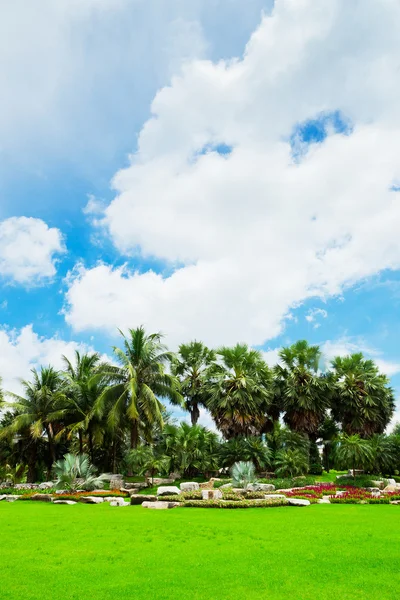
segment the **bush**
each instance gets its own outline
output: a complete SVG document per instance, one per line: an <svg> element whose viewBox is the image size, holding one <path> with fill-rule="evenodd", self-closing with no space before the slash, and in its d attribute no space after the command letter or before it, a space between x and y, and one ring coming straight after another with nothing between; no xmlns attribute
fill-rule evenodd
<svg viewBox="0 0 400 600"><path fill-rule="evenodd" d="M315 485L315 477L309 476L300 476L293 478L279 478L271 480L272 479L260 479L258 483L273 483L276 489L287 489L297 487L303 487L307 485Z"/></svg>
<svg viewBox="0 0 400 600"><path fill-rule="evenodd" d="M283 506L287 503L283 500L275 500L272 502L269 500L264 500L260 501L254 500L227 501L223 502L220 500L215 500L199 501L191 500L183 503L183 507L210 508L228 509L245 508L265 508L270 507Z"/></svg>
<svg viewBox="0 0 400 600"><path fill-rule="evenodd" d="M375 487L374 481L383 480L386 487L388 481L380 476L376 475L356 475L355 479L351 476L341 477L335 481L338 486L346 486L348 485L359 488Z"/></svg>
<svg viewBox="0 0 400 600"><path fill-rule="evenodd" d="M215 481L214 484L214 489L217 489L226 484L231 483L232 483L232 479L230 478L224 478L226 479L222 479L219 481Z"/></svg>
<svg viewBox="0 0 400 600"><path fill-rule="evenodd" d="M182 502L188 500L200 500L202 499L202 495L201 490L191 490L193 491L182 492L181 494L177 495L169 495L161 496L160 499L162 501L171 501Z"/></svg>
<svg viewBox="0 0 400 600"><path fill-rule="evenodd" d="M238 462L233 465L232 470L232 482L234 487L245 488L249 483L253 483L257 480L255 472L255 468L252 462Z"/></svg>

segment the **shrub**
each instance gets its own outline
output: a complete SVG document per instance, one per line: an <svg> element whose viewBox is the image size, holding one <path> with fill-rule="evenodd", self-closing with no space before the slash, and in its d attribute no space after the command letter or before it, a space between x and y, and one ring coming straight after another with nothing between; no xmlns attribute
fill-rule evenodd
<svg viewBox="0 0 400 600"><path fill-rule="evenodd" d="M73 492L78 489L93 490L102 486L105 480L105 475L96 476L94 468L86 455L80 455L66 454L63 460L56 462L54 466L57 477L57 481L56 485L57 489L67 489Z"/></svg>
<svg viewBox="0 0 400 600"><path fill-rule="evenodd" d="M222 479L219 481L214 481L214 488L217 489L226 484L231 483L232 483L232 479L230 478L224 478L226 479Z"/></svg>
<svg viewBox="0 0 400 600"><path fill-rule="evenodd" d="M217 500L197 501L192 500L184 502L183 507L210 508L228 509L245 508L263 508L281 506L283 506L287 503L283 500L275 500L272 502L269 500L264 500L260 501L254 500L226 501Z"/></svg>
<svg viewBox="0 0 400 600"><path fill-rule="evenodd" d="M250 483L254 483L256 480L255 468L252 462L238 462L233 465L232 470L232 483L234 487L244 488Z"/></svg>
<svg viewBox="0 0 400 600"><path fill-rule="evenodd" d="M315 485L315 477L309 476L300 476L293 478L279 478L271 480L272 479L260 479L259 482L262 483L273 483L276 489L287 489L297 487L303 487L307 485Z"/></svg>
<svg viewBox="0 0 400 600"><path fill-rule="evenodd" d="M379 476L369 475L358 475L354 478L350 475L345 477L341 477L336 480L336 484L341 487L344 486L350 486L360 488L375 487L375 481L379 480L383 480L385 485L387 485L388 481Z"/></svg>

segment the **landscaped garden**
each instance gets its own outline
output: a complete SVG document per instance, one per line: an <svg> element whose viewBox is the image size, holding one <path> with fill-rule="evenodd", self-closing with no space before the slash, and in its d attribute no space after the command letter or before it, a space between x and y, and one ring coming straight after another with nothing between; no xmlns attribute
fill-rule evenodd
<svg viewBox="0 0 400 600"><path fill-rule="evenodd" d="M320 370L320 349L301 341L280 351L280 361L273 369L265 364L261 353L244 345L210 350L199 342L182 345L177 353L168 352L158 334L147 335L142 327L123 337L123 347L113 349L118 365L101 362L99 354L77 354L73 362L66 359L63 372L48 366L32 373L32 380L22 382L21 396L4 392L0 422L0 555L1 598L106 599L133 595L139 598L314 598L398 598L399 583L397 547L400 539L400 427L385 432L394 412L394 397L388 380L373 362L358 354L334 359L328 369ZM163 402L167 400L187 411L191 423L175 421ZM215 425L213 430L199 424L200 411L207 410Z"/></svg>

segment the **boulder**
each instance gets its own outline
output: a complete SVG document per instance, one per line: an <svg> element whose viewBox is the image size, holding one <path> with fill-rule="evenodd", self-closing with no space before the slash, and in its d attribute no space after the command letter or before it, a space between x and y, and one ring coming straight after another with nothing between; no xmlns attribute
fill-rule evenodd
<svg viewBox="0 0 400 600"><path fill-rule="evenodd" d="M133 483L125 482L124 487L124 489L129 491L132 490L144 489L148 487L147 483L145 482L137 482Z"/></svg>
<svg viewBox="0 0 400 600"><path fill-rule="evenodd" d="M270 492L275 490L275 486L272 484L257 483L247 484L246 489L248 491L255 491Z"/></svg>
<svg viewBox="0 0 400 600"><path fill-rule="evenodd" d="M391 485L387 485L383 490L384 493L389 492L394 492L399 491L399 488L397 486Z"/></svg>
<svg viewBox="0 0 400 600"><path fill-rule="evenodd" d="M7 497L3 498L8 502L13 502L20 499L20 496L18 495L9 495L11 494L5 496Z"/></svg>
<svg viewBox="0 0 400 600"><path fill-rule="evenodd" d="M199 484L196 482L185 482L180 484L180 490L183 492L190 491L199 490Z"/></svg>
<svg viewBox="0 0 400 600"><path fill-rule="evenodd" d="M19 484L15 484L14 487L16 489L22 489L24 490L29 489L37 489L39 488L39 484L23 483Z"/></svg>
<svg viewBox="0 0 400 600"><path fill-rule="evenodd" d="M214 489L208 490L210 489L204 489L206 490L202 490L202 499L204 500L208 500L221 499L222 497L222 492L218 489Z"/></svg>
<svg viewBox="0 0 400 600"><path fill-rule="evenodd" d="M180 495L181 492L177 486L160 486L162 487L158 487L157 494L157 496L172 495Z"/></svg>
<svg viewBox="0 0 400 600"><path fill-rule="evenodd" d="M129 502L125 502L124 498L122 498L114 497L109 503L110 506L115 507L120 507L129 506L130 504Z"/></svg>
<svg viewBox="0 0 400 600"><path fill-rule="evenodd" d="M385 486L385 484L383 480L373 480L372 482L373 486L378 487L376 488L383 489Z"/></svg>
<svg viewBox="0 0 400 600"><path fill-rule="evenodd" d="M169 479L173 479L171 480L175 481L182 478L182 474L178 472L173 472L169 474Z"/></svg>
<svg viewBox="0 0 400 600"><path fill-rule="evenodd" d="M55 487L55 483L51 481L47 481L49 482L43 482L39 484L39 489L42 490L50 489Z"/></svg>
<svg viewBox="0 0 400 600"><path fill-rule="evenodd" d="M329 496L323 496L323 498L317 500L317 503L321 504L324 503L329 503L330 505L330 500Z"/></svg>
<svg viewBox="0 0 400 600"><path fill-rule="evenodd" d="M36 493L30 497L30 500L36 501L51 502L53 501L51 494L46 494Z"/></svg>
<svg viewBox="0 0 400 600"><path fill-rule="evenodd" d="M228 489L232 488L232 483L229 483L225 484L219 487L221 488L218 489Z"/></svg>
<svg viewBox="0 0 400 600"><path fill-rule="evenodd" d="M175 481L174 479L164 478L153 478L149 477L147 478L146 479L146 486L149 487L164 485L170 485L174 483Z"/></svg>
<svg viewBox="0 0 400 600"><path fill-rule="evenodd" d="M293 498L288 498L289 502L288 502L290 506L308 506L310 505L310 501L305 499Z"/></svg>
<svg viewBox="0 0 400 600"><path fill-rule="evenodd" d="M133 505L139 505L144 503L142 502L153 502L157 501L157 496L155 495L136 494L132 494L130 498L130 504Z"/></svg>
<svg viewBox="0 0 400 600"><path fill-rule="evenodd" d="M77 502L70 500L56 500L52 503L55 504L72 505L78 504L77 503Z"/></svg>
<svg viewBox="0 0 400 600"><path fill-rule="evenodd" d="M169 509L174 508L180 506L180 502L171 502L158 501L154 502L144 502L141 506L145 508L156 509Z"/></svg>
<svg viewBox="0 0 400 600"><path fill-rule="evenodd" d="M113 474L110 480L110 489L116 490L120 490L124 486L123 475L119 474Z"/></svg>
<svg viewBox="0 0 400 600"><path fill-rule="evenodd" d="M84 503L93 504L99 504L104 502L104 498L102 497L87 496L83 497L84 496L80 497L80 502Z"/></svg>
<svg viewBox="0 0 400 600"><path fill-rule="evenodd" d="M397 484L396 480L392 478L390 478L386 481L388 481L388 485L391 485L396 486Z"/></svg>
<svg viewBox="0 0 400 600"><path fill-rule="evenodd" d="M67 494L69 493L68 490L56 490L55 493L56 495Z"/></svg>

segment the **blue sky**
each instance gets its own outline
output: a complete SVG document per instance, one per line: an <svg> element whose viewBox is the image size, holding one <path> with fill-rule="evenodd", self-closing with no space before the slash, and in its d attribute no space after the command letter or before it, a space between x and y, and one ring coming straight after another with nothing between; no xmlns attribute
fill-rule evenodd
<svg viewBox="0 0 400 600"><path fill-rule="evenodd" d="M118 342L116 328L145 324L150 329L164 331L171 347L195 337L213 345L245 341L265 351L267 360L274 362L278 348L303 337L323 347L327 363L334 354L361 351L375 359L400 394L399 310L400 298L400 249L397 232L400 175L396 69L400 52L395 23L400 9L388 3L377 14L375 3L369 0L361 8L336 0L327 8L314 0L302 2L250 0L245 7L241 1L171 2L168 11L160 0L134 3L127 0L54 4L41 0L35 12L26 0L3 8L0 80L7 91L0 103L0 372L6 388L17 389L17 378L44 361L59 364L59 355L79 347L110 353L110 346ZM362 25L366 39L350 35L351 23ZM16 23L22 35L15 37Z"/></svg>

